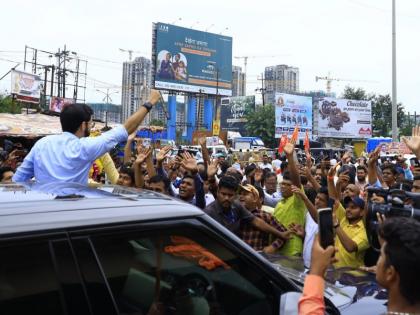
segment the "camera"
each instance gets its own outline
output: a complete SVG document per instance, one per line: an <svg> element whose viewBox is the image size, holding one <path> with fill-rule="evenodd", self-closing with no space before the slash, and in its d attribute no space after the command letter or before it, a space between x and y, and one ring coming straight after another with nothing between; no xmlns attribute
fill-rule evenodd
<svg viewBox="0 0 420 315"><path fill-rule="evenodd" d="M380 247L377 235L379 225L377 217L377 213L384 215L388 218L391 217L410 217L420 221L420 193L414 193L399 189L388 189L369 187L368 190L368 202L366 220L366 228L368 237L370 244L374 249L379 251ZM383 199L383 203L371 201L374 194L376 195L377 199Z"/></svg>

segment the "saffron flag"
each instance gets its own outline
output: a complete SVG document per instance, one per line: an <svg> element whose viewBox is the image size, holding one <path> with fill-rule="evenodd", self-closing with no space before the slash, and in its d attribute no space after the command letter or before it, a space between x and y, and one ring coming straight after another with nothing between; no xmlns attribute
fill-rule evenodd
<svg viewBox="0 0 420 315"><path fill-rule="evenodd" d="M298 125L296 125L292 135L291 138L290 142L294 144L298 141L299 132L299 128Z"/></svg>
<svg viewBox="0 0 420 315"><path fill-rule="evenodd" d="M285 146L288 142L288 140L287 135L283 134L280 139L279 142L278 153L280 154L282 153Z"/></svg>
<svg viewBox="0 0 420 315"><path fill-rule="evenodd" d="M310 151L310 147L309 134L307 130L306 133L306 134L304 142L304 148L305 152L309 153Z"/></svg>

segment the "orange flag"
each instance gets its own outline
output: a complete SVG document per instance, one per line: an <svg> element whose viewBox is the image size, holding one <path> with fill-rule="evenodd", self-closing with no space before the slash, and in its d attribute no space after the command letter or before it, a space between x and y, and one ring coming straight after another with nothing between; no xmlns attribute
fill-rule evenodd
<svg viewBox="0 0 420 315"><path fill-rule="evenodd" d="M288 142L288 140L287 135L283 134L280 139L279 142L278 152L280 155L283 151L284 147Z"/></svg>
<svg viewBox="0 0 420 315"><path fill-rule="evenodd" d="M308 131L306 131L306 135L304 141L304 146L305 152L309 153L310 151L310 146L309 135Z"/></svg>
<svg viewBox="0 0 420 315"><path fill-rule="evenodd" d="M299 127L300 126L296 125L290 140L292 143L296 143L298 141L299 131Z"/></svg>

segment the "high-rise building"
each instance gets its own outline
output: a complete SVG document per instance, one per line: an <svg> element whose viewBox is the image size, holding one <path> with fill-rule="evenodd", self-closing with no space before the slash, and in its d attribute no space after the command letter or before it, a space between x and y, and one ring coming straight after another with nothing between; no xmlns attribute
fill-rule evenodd
<svg viewBox="0 0 420 315"><path fill-rule="evenodd" d="M275 100L275 93L291 93L299 91L299 68L285 65L276 65L276 66L265 67L264 79L265 97L265 103L269 103L274 104Z"/></svg>
<svg viewBox="0 0 420 315"><path fill-rule="evenodd" d="M242 68L238 66L232 66L232 96L245 96L246 94L246 75L243 71L242 73Z"/></svg>
<svg viewBox="0 0 420 315"><path fill-rule="evenodd" d="M135 61L123 62L122 92L121 102L122 108L122 123L124 121L135 112L136 112L141 105L146 102L150 93L151 83L151 62L149 59L142 57L138 57L133 60ZM148 116L146 116L146 125L148 122Z"/></svg>
<svg viewBox="0 0 420 315"><path fill-rule="evenodd" d="M121 107L122 106L113 104L105 103L89 103L88 105L91 107L94 112L94 118L103 121L101 122L114 123L121 123Z"/></svg>

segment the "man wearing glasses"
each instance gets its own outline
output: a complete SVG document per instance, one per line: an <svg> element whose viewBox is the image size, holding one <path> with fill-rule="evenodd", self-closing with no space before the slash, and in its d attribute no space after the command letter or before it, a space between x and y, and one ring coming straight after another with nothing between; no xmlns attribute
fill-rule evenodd
<svg viewBox="0 0 420 315"><path fill-rule="evenodd" d="M17 170L13 178L13 182L25 182L35 177L35 180L40 183L61 182L74 182L83 184L87 184L88 180L88 172L92 164L96 159L112 149L116 144L127 140L129 134L135 132L147 114L151 109L160 99L160 93L155 90L151 90L149 100L136 112L126 120L124 124L108 131L97 137L89 137L91 129L95 126L92 120L93 110L85 104L72 104L65 107L60 114L60 122L62 127L63 133L49 136L43 138L36 143L21 165Z"/></svg>

